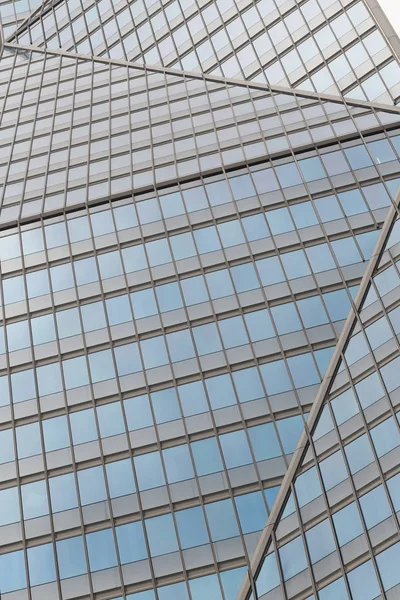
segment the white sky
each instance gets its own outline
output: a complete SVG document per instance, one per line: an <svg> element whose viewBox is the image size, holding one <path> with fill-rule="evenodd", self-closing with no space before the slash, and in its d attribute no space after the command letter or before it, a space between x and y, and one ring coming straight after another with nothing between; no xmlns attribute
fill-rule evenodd
<svg viewBox="0 0 400 600"><path fill-rule="evenodd" d="M389 20L399 36L400 36L400 0L379 0L380 3L387 15Z"/></svg>

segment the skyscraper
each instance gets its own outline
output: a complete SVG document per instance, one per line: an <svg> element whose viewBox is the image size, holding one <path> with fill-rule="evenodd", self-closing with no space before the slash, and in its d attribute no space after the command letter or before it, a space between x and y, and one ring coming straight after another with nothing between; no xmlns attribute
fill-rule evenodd
<svg viewBox="0 0 400 600"><path fill-rule="evenodd" d="M399 435L398 404L398 237L396 192L400 182L400 43L373 0L343 1L222 0L1 2L0 242L2 330L0 336L0 586L2 600L182 600L396 598L399 525L394 512L400 509L397 483Z"/></svg>

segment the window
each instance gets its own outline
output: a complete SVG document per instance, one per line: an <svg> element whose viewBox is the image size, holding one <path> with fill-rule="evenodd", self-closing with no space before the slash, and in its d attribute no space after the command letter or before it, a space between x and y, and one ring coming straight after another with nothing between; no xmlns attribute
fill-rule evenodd
<svg viewBox="0 0 400 600"><path fill-rule="evenodd" d="M100 433L101 437L106 437L116 435L125 432L125 428L123 418L121 405L118 401L113 403L104 405L97 407L97 414L99 422Z"/></svg>
<svg viewBox="0 0 400 600"><path fill-rule="evenodd" d="M214 542L239 535L236 518L231 500L229 499L211 503L205 505L206 514L211 534L212 541Z"/></svg>
<svg viewBox="0 0 400 600"><path fill-rule="evenodd" d="M95 440L98 438L93 408L81 411L72 413L69 415L71 427L73 443L75 445Z"/></svg>
<svg viewBox="0 0 400 600"><path fill-rule="evenodd" d="M201 507L195 507L184 510L177 511L175 514L180 541L182 549L190 548L208 543L209 539L204 517L203 511Z"/></svg>
<svg viewBox="0 0 400 600"><path fill-rule="evenodd" d="M126 344L121 346L114 347L114 353L117 369L118 374L120 377L128 374L137 372L142 370L142 365L140 357L138 344L139 343L135 342L130 344Z"/></svg>
<svg viewBox="0 0 400 600"><path fill-rule="evenodd" d="M306 536L307 544L311 560L313 564L335 551L335 544L330 523L328 519L317 525L306 532Z"/></svg>
<svg viewBox="0 0 400 600"><path fill-rule="evenodd" d="M343 578L340 578L319 591L318 593L319 597L319 600L348 600L349 596Z"/></svg>
<svg viewBox="0 0 400 600"><path fill-rule="evenodd" d="M396 447L400 444L400 435L398 425L394 419L391 417L372 429L370 431L373 443L378 457L381 457Z"/></svg>
<svg viewBox="0 0 400 600"><path fill-rule="evenodd" d="M89 379L87 369L86 359L82 356L62 361L62 363L64 374L66 389L69 389L86 385L89 383Z"/></svg>
<svg viewBox="0 0 400 600"><path fill-rule="evenodd" d="M183 413L185 417L208 411L208 406L202 382L200 381L177 386Z"/></svg>
<svg viewBox="0 0 400 600"><path fill-rule="evenodd" d="M0 555L0 587L2 593L6 593L25 588L27 584L26 581L26 576L24 556L23 550L15 552Z"/></svg>
<svg viewBox="0 0 400 600"><path fill-rule="evenodd" d="M292 387L288 374L286 366L283 360L282 360L264 364L260 366L261 375L268 394L271 395L287 391L292 389Z"/></svg>
<svg viewBox="0 0 400 600"><path fill-rule="evenodd" d="M153 418L151 412L149 400L148 396L145 395L127 399L123 401L126 418L129 431L133 431L139 429L153 425Z"/></svg>
<svg viewBox="0 0 400 600"><path fill-rule="evenodd" d="M178 551L178 544L172 517L171 513L160 516L144 520L149 543L151 556L153 557L168 553Z"/></svg>
<svg viewBox="0 0 400 600"><path fill-rule="evenodd" d="M40 436L40 432L39 423L32 423L27 425L21 426L16 428L17 450L19 459L24 458L42 453L42 446Z"/></svg>
<svg viewBox="0 0 400 600"><path fill-rule="evenodd" d="M400 542L395 544L383 552L378 554L376 558L380 574L385 592L400 583L400 576L398 566L400 563Z"/></svg>
<svg viewBox="0 0 400 600"><path fill-rule="evenodd" d="M63 290L74 287L74 281L72 269L72 265L68 262L67 264L56 266L50 268L50 273L53 292L57 292Z"/></svg>
<svg viewBox="0 0 400 600"><path fill-rule="evenodd" d="M240 402L245 402L261 398L265 396L262 386L260 376L256 367L255 367L233 372L232 376L238 397Z"/></svg>
<svg viewBox="0 0 400 600"><path fill-rule="evenodd" d="M299 537L290 542L279 549L279 553L284 579L285 581L307 568L307 563L302 539Z"/></svg>
<svg viewBox="0 0 400 600"><path fill-rule="evenodd" d="M374 457L367 437L365 434L360 437L346 446L345 447L345 451L346 455L349 465L351 473L353 474L357 472L366 466L374 461Z"/></svg>
<svg viewBox="0 0 400 600"><path fill-rule="evenodd" d="M221 435L219 437L226 465L228 469L252 463L252 458L245 431L242 430Z"/></svg>
<svg viewBox="0 0 400 600"><path fill-rule="evenodd" d="M236 508L238 512L240 523L243 534L251 533L253 532L262 530L266 524L267 518L267 513L265 503L262 492L254 492L235 497Z"/></svg>
<svg viewBox="0 0 400 600"><path fill-rule="evenodd" d="M66 415L55 418L42 420L42 423L44 439L45 451L50 452L58 449L70 447L70 440Z"/></svg>
<svg viewBox="0 0 400 600"><path fill-rule="evenodd" d="M96 571L117 566L117 560L114 541L111 529L107 529L105 530L92 533L86 535L86 539L88 551L90 567L91 571Z"/></svg>
<svg viewBox="0 0 400 600"><path fill-rule="evenodd" d="M102 328L106 328L106 323L103 302L93 302L86 305L81 306L81 311L83 324L83 328L85 332L93 331Z"/></svg>
<svg viewBox="0 0 400 600"><path fill-rule="evenodd" d="M100 466L90 468L78 471L78 481L81 501L82 505L86 505L106 500L107 496L105 485L103 470L104 469Z"/></svg>
<svg viewBox="0 0 400 600"><path fill-rule="evenodd" d="M11 384L13 400L13 403L22 402L29 399L33 398L36 396L34 379L33 374L33 369L22 371L15 373L11 374Z"/></svg>
<svg viewBox="0 0 400 600"><path fill-rule="evenodd" d="M352 571L348 575L348 579L353 600L372 600L380 595L380 591L374 568L371 561L368 561Z"/></svg>
<svg viewBox="0 0 400 600"><path fill-rule="evenodd" d="M194 477L193 467L189 451L187 445L180 445L163 450L162 453L166 470L168 483L172 484L173 483Z"/></svg>
<svg viewBox="0 0 400 600"><path fill-rule="evenodd" d="M142 455L134 457L134 463L139 486L139 490L145 490L165 485L165 481L159 452L154 452Z"/></svg>
<svg viewBox="0 0 400 600"><path fill-rule="evenodd" d="M9 489L0 490L0 506L1 510L0 515L0 526L2 526L20 521L21 519L19 507L18 492L18 487L8 488Z"/></svg>
<svg viewBox="0 0 400 600"><path fill-rule="evenodd" d="M249 428L248 432L255 457L256 461L267 460L281 455L282 453L273 423L264 424Z"/></svg>
<svg viewBox="0 0 400 600"><path fill-rule="evenodd" d="M169 351L172 362L176 362L184 360L195 357L195 353L189 330L184 330L172 333L171 333L166 336Z"/></svg>
<svg viewBox="0 0 400 600"><path fill-rule="evenodd" d="M373 165L372 162L367 151L365 147L361 145L357 145L359 146L354 146L350 148L345 149L345 153L353 170L359 169Z"/></svg>
<svg viewBox="0 0 400 600"><path fill-rule="evenodd" d="M135 491L135 485L133 477L132 465L130 459L115 461L117 462L106 463L106 471L110 496L112 498L134 493Z"/></svg>
<svg viewBox="0 0 400 600"><path fill-rule="evenodd" d="M320 462L321 473L324 485L327 491L346 479L347 478L347 474L342 454L338 451L326 459Z"/></svg>
<svg viewBox="0 0 400 600"><path fill-rule="evenodd" d="M316 498L322 495L322 491L318 476L317 474L316 467L314 467L297 477L295 483L295 487L297 499L300 507L301 508Z"/></svg>
<svg viewBox="0 0 400 600"><path fill-rule="evenodd" d="M390 517L392 513L384 490L382 484L360 498L360 503L366 526L369 529L379 523Z"/></svg>
<svg viewBox="0 0 400 600"><path fill-rule="evenodd" d="M163 337L159 336L153 338L147 339L140 342L143 355L144 366L148 369L164 365L169 362L166 350L165 342Z"/></svg>
<svg viewBox="0 0 400 600"><path fill-rule="evenodd" d="M189 580L189 584L192 600L202 600L206 598L210 600L222 600L221 590L217 574L205 576L199 578Z"/></svg>
<svg viewBox="0 0 400 600"><path fill-rule="evenodd" d="M153 407L156 423L162 423L181 418L181 414L175 388L168 388L168 389L157 391L159 392L154 392L150 395Z"/></svg>
<svg viewBox="0 0 400 600"><path fill-rule="evenodd" d="M272 553L266 556L264 560L256 581L257 592L260 597L266 593L280 585L280 578L277 563L276 557L275 553Z"/></svg>
<svg viewBox="0 0 400 600"><path fill-rule="evenodd" d="M233 405L237 403L235 394L229 374L225 374L216 377L206 378L205 383L212 409L216 410L225 406Z"/></svg>
<svg viewBox="0 0 400 600"><path fill-rule="evenodd" d="M28 548L27 553L29 571L30 585L35 586L51 582L56 580L53 545L51 544L44 545Z"/></svg>
<svg viewBox="0 0 400 600"><path fill-rule="evenodd" d="M77 507L78 503L77 499L74 475L72 473L54 477L49 479L50 494L52 510L54 512L62 511Z"/></svg>
<svg viewBox="0 0 400 600"><path fill-rule="evenodd" d="M145 559L147 558L147 553L142 524L141 521L116 527L116 533L121 563L121 564L125 564Z"/></svg>
<svg viewBox="0 0 400 600"><path fill-rule="evenodd" d="M120 253L118 251L114 251L98 255L98 261L101 279L105 279L117 276L123 273ZM76 266L79 263L75 263ZM78 285L82 285L79 282Z"/></svg>
<svg viewBox="0 0 400 600"><path fill-rule="evenodd" d="M198 326L193 328L193 333L195 340L197 350L200 356L222 350L222 345L218 333L217 327L215 323L205 324L207 325Z"/></svg>
<svg viewBox="0 0 400 600"><path fill-rule="evenodd" d="M84 549L83 538L80 536L62 540L56 542L58 565L61 579L65 579L70 577L74 577L85 574L87 571L86 559Z"/></svg>
<svg viewBox="0 0 400 600"><path fill-rule="evenodd" d="M191 443L191 447L198 476L206 475L217 472L223 471L223 467L220 453L216 439L213 437L207 439L196 441Z"/></svg>

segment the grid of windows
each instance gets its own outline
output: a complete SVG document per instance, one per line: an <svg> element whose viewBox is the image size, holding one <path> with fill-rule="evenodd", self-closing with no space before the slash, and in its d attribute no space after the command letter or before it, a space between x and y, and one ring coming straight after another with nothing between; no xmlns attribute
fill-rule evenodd
<svg viewBox="0 0 400 600"><path fill-rule="evenodd" d="M365 272L376 259L374 249L393 206L400 177L400 109L395 105L400 79L398 62L364 1L301 0L293 5L276 0L44 1L40 7L33 2L0 0L5 43L0 55L0 195L0 591L5 600L79 600L237 600L253 557L264 554L265 523L281 503L280 489L309 416L314 419L320 386ZM338 598L350 589L354 600L392 588L398 583L391 567L399 555L391 528L397 500L398 413L396 404L398 276L396 225L391 238L392 251L381 262L333 383L309 453L284 508L257 580L252 582L252 600ZM358 494L334 495L353 479ZM328 568L340 545L349 555Z"/></svg>

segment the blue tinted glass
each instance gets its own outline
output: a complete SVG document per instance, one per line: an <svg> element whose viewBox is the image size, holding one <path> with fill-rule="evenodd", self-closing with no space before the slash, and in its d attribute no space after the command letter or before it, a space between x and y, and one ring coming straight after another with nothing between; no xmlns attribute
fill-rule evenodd
<svg viewBox="0 0 400 600"><path fill-rule="evenodd" d="M30 584L34 586L54 581L56 580L53 546L52 544L47 544L45 545L28 548L27 553L29 572Z"/></svg>
<svg viewBox="0 0 400 600"><path fill-rule="evenodd" d="M24 555L23 550L15 552L0 555L0 588L4 594L5 593L21 589L26 587L26 577Z"/></svg>
<svg viewBox="0 0 400 600"><path fill-rule="evenodd" d="M381 522L391 516L392 512L384 490L381 485L360 498L360 503L365 522L368 529Z"/></svg>
<svg viewBox="0 0 400 600"><path fill-rule="evenodd" d="M195 353L192 340L190 334L189 330L184 330L172 333L171 333L166 336L171 361L176 362L195 357Z"/></svg>
<svg viewBox="0 0 400 600"><path fill-rule="evenodd" d="M307 563L302 539L299 537L280 548L279 551L284 579L287 580L307 568Z"/></svg>
<svg viewBox="0 0 400 600"><path fill-rule="evenodd" d="M363 527L356 504L354 502L333 515L333 519L335 528L339 543L342 546L363 533Z"/></svg>
<svg viewBox="0 0 400 600"><path fill-rule="evenodd" d="M264 286L270 285L284 281L285 277L278 257L273 257L255 261L256 265L261 281Z"/></svg>
<svg viewBox="0 0 400 600"><path fill-rule="evenodd" d="M134 206L130 205L114 208L113 211L117 230L121 230L137 226L137 219Z"/></svg>
<svg viewBox="0 0 400 600"><path fill-rule="evenodd" d="M202 382L198 381L178 386L178 391L184 416L189 416L208 411L208 406Z"/></svg>
<svg viewBox="0 0 400 600"><path fill-rule="evenodd" d="M239 397L239 402L245 402L265 397L258 371L254 366L252 368L235 371L232 375L237 393Z"/></svg>
<svg viewBox="0 0 400 600"><path fill-rule="evenodd" d="M131 246L133 247L124 248L122 251L122 255L125 271L128 273L137 271L147 268L147 262L145 253L143 245Z"/></svg>
<svg viewBox="0 0 400 600"><path fill-rule="evenodd" d="M106 464L106 471L110 496L112 498L134 493L135 491L135 486L133 476L131 461L130 459L127 459L109 463Z"/></svg>
<svg viewBox="0 0 400 600"><path fill-rule="evenodd" d="M335 581L318 592L319 600L348 600L348 593L343 578Z"/></svg>
<svg viewBox="0 0 400 600"><path fill-rule="evenodd" d="M31 298L47 294L50 292L49 282L48 278L48 274L46 270L42 270L31 273L27 273L26 277L28 293L28 297ZM68 280L66 277L65 282L66 287L73 287L68 285ZM53 291L57 291L57 288L53 287ZM70 265L62 265L68 267ZM56 268L54 266L51 270Z"/></svg>
<svg viewBox="0 0 400 600"><path fill-rule="evenodd" d="M211 206L217 205L232 201L231 194L228 185L225 181L219 181L205 185L207 193ZM205 204L202 203L200 207L201 208L205 207ZM199 189L198 187L193 189ZM186 195L185 198L186 201Z"/></svg>
<svg viewBox="0 0 400 600"><path fill-rule="evenodd" d="M241 226L239 221L235 220L224 223L218 224L217 228L219 232L222 244L224 248L244 243L245 240Z"/></svg>
<svg viewBox="0 0 400 600"><path fill-rule="evenodd" d="M181 582L179 583L170 585L157 588L158 598L160 600L189 600L189 598L185 582Z"/></svg>
<svg viewBox="0 0 400 600"><path fill-rule="evenodd" d="M302 328L301 325L296 308L295 303L288 303L277 306L271 308L271 312L278 332L281 335L295 331L297 331Z"/></svg>
<svg viewBox="0 0 400 600"><path fill-rule="evenodd" d="M202 254L220 249L221 247L217 232L215 227L209 227L200 229L194 231L194 236L197 247L199 253Z"/></svg>
<svg viewBox="0 0 400 600"><path fill-rule="evenodd" d="M86 535L86 539L90 566L91 571L96 571L113 567L117 565L117 560L115 546L112 532L109 528L105 530L92 533Z"/></svg>
<svg viewBox="0 0 400 600"><path fill-rule="evenodd" d="M275 553L272 553L265 557L265 558L260 571L257 578L256 584L259 597L280 585L280 577L277 565L277 562Z"/></svg>
<svg viewBox="0 0 400 600"><path fill-rule="evenodd" d="M317 273L331 269L336 268L336 264L334 260L330 249L327 244L319 244L314 246L307 248L305 250L313 272Z"/></svg>
<svg viewBox="0 0 400 600"><path fill-rule="evenodd" d="M305 327L311 327L327 323L328 321L327 315L321 299L319 296L308 298L298 301L297 304L300 314L302 320Z"/></svg>
<svg viewBox="0 0 400 600"><path fill-rule="evenodd" d="M58 541L56 544L59 569L61 579L82 575L87 572L86 560L83 543L83 539L81 536Z"/></svg>
<svg viewBox="0 0 400 600"><path fill-rule="evenodd" d="M151 412L149 400L147 396L137 396L139 397L130 398L123 401L128 428L131 432L132 431L153 425L153 418Z"/></svg>
<svg viewBox="0 0 400 600"><path fill-rule="evenodd" d="M400 563L400 542L396 544L376 556L377 562L384 589L388 590L400 583L400 575L398 567Z"/></svg>
<svg viewBox="0 0 400 600"><path fill-rule="evenodd" d="M129 302L128 296L124 295L113 298L106 299L106 306L108 318L110 326L112 326L121 323L127 322L132 320L132 315Z"/></svg>
<svg viewBox="0 0 400 600"><path fill-rule="evenodd" d="M304 387L306 386L315 384L321 381L311 354L303 354L295 357L288 358L288 365L296 388Z"/></svg>
<svg viewBox="0 0 400 600"><path fill-rule="evenodd" d="M276 167L276 172L280 183L283 188L303 183L298 170L296 164L293 162L287 164Z"/></svg>
<svg viewBox="0 0 400 600"><path fill-rule="evenodd" d="M211 406L214 410L226 406L236 404L236 399L232 383L229 375L225 374L217 377L207 378L205 382Z"/></svg>
<svg viewBox="0 0 400 600"><path fill-rule="evenodd" d="M351 473L353 474L363 468L369 464L374 461L372 450L367 437L365 434L349 444L345 447L345 451L349 465Z"/></svg>
<svg viewBox="0 0 400 600"><path fill-rule="evenodd" d="M56 477L50 478L49 482L51 502L53 512L57 512L67 510L74 508L78 505L74 475L72 473L64 475Z"/></svg>
<svg viewBox="0 0 400 600"><path fill-rule="evenodd" d="M120 559L122 564L133 562L147 558L147 552L142 525L141 521L116 527L116 533Z"/></svg>
<svg viewBox="0 0 400 600"><path fill-rule="evenodd" d="M331 527L329 520L326 520L306 532L306 538L312 564L316 562L335 551L335 543Z"/></svg>
<svg viewBox="0 0 400 600"><path fill-rule="evenodd" d="M359 189L355 189L346 192L338 193L339 199L346 215L346 216L350 216L361 213L367 211L367 207Z"/></svg>
<svg viewBox="0 0 400 600"><path fill-rule="evenodd" d="M172 261L170 250L166 239L162 239L160 240L156 240L145 244L148 257L149 263L152 267L167 263Z"/></svg>
<svg viewBox="0 0 400 600"><path fill-rule="evenodd" d="M268 224L273 235L275 235L289 231L294 230L294 225L289 212L288 208L282 208L276 210L270 211L266 213Z"/></svg>
<svg viewBox="0 0 400 600"><path fill-rule="evenodd" d="M206 514L211 534L212 541L217 541L240 535L239 534L236 518L231 500L227 500L229 499L211 503L205 505Z"/></svg>
<svg viewBox="0 0 400 600"><path fill-rule="evenodd" d="M181 414L175 388L167 389L152 393L151 397L156 423L162 423L181 418Z"/></svg>
<svg viewBox="0 0 400 600"><path fill-rule="evenodd" d="M341 267L361 261L360 255L355 243L354 239L350 238L346 238L338 240L332 242L332 247L336 256L338 262Z"/></svg>
<svg viewBox="0 0 400 600"><path fill-rule="evenodd" d="M246 330L244 326L243 318L240 316L226 319L220 320L218 324L223 342L224 348L230 348L243 345L249 342L248 336Z"/></svg>
<svg viewBox="0 0 400 600"><path fill-rule="evenodd" d="M158 451L134 457L134 462L139 488L141 490L149 489L164 485L165 484L165 480L160 457Z"/></svg>
<svg viewBox="0 0 400 600"><path fill-rule="evenodd" d="M106 327L106 323L103 302L96 302L81 306L81 311L84 331L87 332Z"/></svg>
<svg viewBox="0 0 400 600"><path fill-rule="evenodd" d="M162 451L168 482L170 484L187 479L193 478L194 476L193 468L189 450L187 445L181 445L165 449Z"/></svg>
<svg viewBox="0 0 400 600"><path fill-rule="evenodd" d="M123 274L122 265L120 253L117 251L112 252L108 252L100 255L98 255L98 259L100 274L102 279L104 279L117 276Z"/></svg>
<svg viewBox="0 0 400 600"><path fill-rule="evenodd" d="M306 182L312 181L326 177L326 175L320 159L317 157L313 157L305 159L299 161L298 164Z"/></svg>
<svg viewBox="0 0 400 600"><path fill-rule="evenodd" d="M210 323L210 324L194 327L192 331L194 336L197 349L200 356L206 354L222 350L222 345L218 333L217 327L215 323Z"/></svg>
<svg viewBox="0 0 400 600"><path fill-rule="evenodd" d="M236 497L235 502L239 517L242 532L245 534L261 530L264 528L267 518L267 512L262 492L253 492L255 493L246 494Z"/></svg>
<svg viewBox="0 0 400 600"><path fill-rule="evenodd" d="M89 354L89 362L92 382L95 383L106 380L115 378L115 372L112 357L111 350L106 350Z"/></svg>
<svg viewBox="0 0 400 600"><path fill-rule="evenodd" d="M252 459L245 431L242 430L221 435L219 437L226 465L228 469L251 463Z"/></svg>
<svg viewBox="0 0 400 600"><path fill-rule="evenodd" d="M100 466L78 471L78 481L81 501L83 506L89 504L105 500L107 499L107 495L105 485L103 468Z"/></svg>
<svg viewBox="0 0 400 600"><path fill-rule="evenodd" d="M298 416L290 417L285 419L281 419L277 421L277 425L280 439L285 453L291 453L295 450L296 446L304 427L304 420L299 414Z"/></svg>
<svg viewBox="0 0 400 600"><path fill-rule="evenodd" d="M128 374L137 372L142 370L142 365L139 352L138 343L134 341L134 343L118 346L114 348L114 354L116 362L118 375L123 376Z"/></svg>
<svg viewBox="0 0 400 600"><path fill-rule="evenodd" d="M64 374L66 389L83 386L88 384L89 380L86 361L85 357L78 357L62 361L62 363Z"/></svg>
<svg viewBox="0 0 400 600"><path fill-rule="evenodd" d="M335 321L347 318L351 306L349 297L346 290L338 290L333 292L327 293L323 295L324 301L327 307L328 312L331 319Z"/></svg>
<svg viewBox="0 0 400 600"><path fill-rule="evenodd" d="M157 556L168 553L173 552L178 550L178 544L172 517L171 513L160 516L144 520L149 543L151 556Z"/></svg>
<svg viewBox="0 0 400 600"><path fill-rule="evenodd" d="M179 308L183 305L180 291L178 283L174 282L173 283L157 286L155 289L156 294L159 305L160 311L165 312Z"/></svg>
<svg viewBox="0 0 400 600"><path fill-rule="evenodd" d="M93 408L81 411L72 413L69 416L71 425L73 444L79 444L97 439L98 438Z"/></svg>
<svg viewBox="0 0 400 600"><path fill-rule="evenodd" d="M293 218L298 229L318 224L319 222L314 209L310 202L301 202L303 203L293 205L290 208Z"/></svg>
<svg viewBox="0 0 400 600"><path fill-rule="evenodd" d="M266 220L264 214L258 214L242 218L242 222L245 232L248 241L253 241L269 237L270 235Z"/></svg>
<svg viewBox="0 0 400 600"><path fill-rule="evenodd" d="M35 318L31 320L32 333L34 344L37 345L51 341L56 339L56 336L54 324L54 319L53 315L44 315L44 316Z"/></svg>
<svg viewBox="0 0 400 600"><path fill-rule="evenodd" d="M253 264L249 263L248 264L240 265L231 268L231 273L236 290L239 293L250 290L258 288L259 284L256 272Z"/></svg>
<svg viewBox="0 0 400 600"><path fill-rule="evenodd" d="M190 548L208 543L209 539L205 522L203 511L201 507L195 507L184 510L178 511L175 514L181 546L184 549Z"/></svg>
<svg viewBox="0 0 400 600"><path fill-rule="evenodd" d="M290 390L292 387L284 361L282 360L264 364L260 366L261 374L268 394L271 395Z"/></svg>
<svg viewBox="0 0 400 600"><path fill-rule="evenodd" d="M191 443L191 447L196 469L198 476L206 475L217 472L222 471L223 467L220 453L216 439L214 437L194 442Z"/></svg>
<svg viewBox="0 0 400 600"><path fill-rule="evenodd" d="M45 515L49 513L49 508L46 487L45 480L27 484L21 486L21 490L24 519L29 519Z"/></svg>
<svg viewBox="0 0 400 600"><path fill-rule="evenodd" d="M257 461L264 460L275 457L280 456L282 453L274 426L272 423L266 423L258 426L250 427L248 431L254 454Z"/></svg>
<svg viewBox="0 0 400 600"><path fill-rule="evenodd" d="M395 510L398 511L400 510L400 474L387 480L387 484L389 491L393 504Z"/></svg>
<svg viewBox="0 0 400 600"><path fill-rule="evenodd" d="M74 268L76 277L76 281L78 286L98 281L98 274L96 262L94 258L86 258L88 259L78 260L74 262ZM104 270L106 266L106 259L103 258Z"/></svg>
<svg viewBox="0 0 400 600"><path fill-rule="evenodd" d="M326 459L320 462L321 474L326 491L332 488L342 481L344 481L347 477L347 473L342 455L340 452L337 452L332 455Z"/></svg>
<svg viewBox="0 0 400 600"><path fill-rule="evenodd" d="M71 242L74 242L84 240L90 238L91 236L89 225L88 217L84 216L78 218L74 218L67 221L69 234Z"/></svg>
<svg viewBox="0 0 400 600"><path fill-rule="evenodd" d="M371 561L368 561L352 571L348 575L348 579L353 600L372 600L380 595L380 591L374 568Z"/></svg>
<svg viewBox="0 0 400 600"><path fill-rule="evenodd" d="M18 487L8 488L9 489L0 490L0 505L1 509L0 518L0 526L6 525L11 523L15 523L21 520L20 509L19 511Z"/></svg>
<svg viewBox="0 0 400 600"><path fill-rule="evenodd" d="M246 567L242 567L240 568L232 569L227 571L221 572L220 575L221 580L224 593L226 599L232 598L236 598L246 573Z"/></svg>
<svg viewBox="0 0 400 600"><path fill-rule="evenodd" d="M11 384L13 400L13 403L21 402L36 396L35 389L34 379L33 374L33 370L27 370L18 372L11 375Z"/></svg>
<svg viewBox="0 0 400 600"><path fill-rule="evenodd" d="M57 327L58 331L58 335L61 339L67 337L81 333L81 325L79 317L79 313L77 308L70 309L56 312Z"/></svg>
<svg viewBox="0 0 400 600"><path fill-rule="evenodd" d="M354 146L350 148L345 149L345 153L350 164L352 169L354 170L370 166L372 163L371 159L366 149L363 145L357 145L359 146Z"/></svg>
<svg viewBox="0 0 400 600"><path fill-rule="evenodd" d="M72 268L71 264L67 263L67 264L56 266L50 268L50 274L51 278L52 288L54 292L74 287L74 281Z"/></svg>
<svg viewBox="0 0 400 600"><path fill-rule="evenodd" d="M3 295L5 304L16 302L21 300L25 298L24 280L22 276L5 279L2 281L3 286Z"/></svg>
<svg viewBox="0 0 400 600"><path fill-rule="evenodd" d="M96 213L92 213L90 217L94 236L100 236L114 231L114 227L111 210L107 210Z"/></svg>
<svg viewBox="0 0 400 600"><path fill-rule="evenodd" d="M234 290L228 269L225 269L205 274L205 277L211 299L215 299L234 294Z"/></svg>
<svg viewBox="0 0 400 600"><path fill-rule="evenodd" d="M149 223L155 221L161 220L161 215L159 207L157 198L150 199L136 203L136 207L138 212L139 220L142 224Z"/></svg>
<svg viewBox="0 0 400 600"><path fill-rule="evenodd" d="M398 426L393 418L389 418L374 428L370 431L373 443L378 456L379 458L400 444L400 435Z"/></svg>
<svg viewBox="0 0 400 600"><path fill-rule="evenodd" d="M332 196L328 196L314 200L315 205L320 217L323 222L326 222L342 218L343 217L343 213L337 200L335 196L331 195Z"/></svg>
<svg viewBox="0 0 400 600"><path fill-rule="evenodd" d="M40 436L40 429L38 423L32 423L27 425L21 426L16 428L17 450L19 459L24 458L42 453L42 446Z"/></svg>
<svg viewBox="0 0 400 600"><path fill-rule="evenodd" d="M253 179L258 192L261 194L279 189L279 185L276 177L272 168L267 168L252 173Z"/></svg>
<svg viewBox="0 0 400 600"><path fill-rule="evenodd" d="M377 164L388 162L394 160L396 160L396 156L388 140L383 139L374 142L370 142L367 144L368 148L374 159Z"/></svg>
<svg viewBox="0 0 400 600"><path fill-rule="evenodd" d="M204 188L202 187L194 187L183 191L183 195L185 204L188 212L194 212L203 208L208 208L208 203ZM215 184L210 184L205 187L208 189L214 185L218 185L219 181ZM220 189L217 192L217 196L219 196ZM225 184L225 188L227 191L227 187ZM211 191L209 195L212 195Z"/></svg>
<svg viewBox="0 0 400 600"><path fill-rule="evenodd" d="M145 367L150 369L156 367L169 363L164 338L160 336L140 341L140 343Z"/></svg>
<svg viewBox="0 0 400 600"><path fill-rule="evenodd" d="M299 506L302 507L304 506L314 499L318 497L322 494L322 491L317 472L315 467L314 467L302 474L296 479L295 484L296 495L298 500Z"/></svg>
<svg viewBox="0 0 400 600"><path fill-rule="evenodd" d="M6 330L7 332L8 350L11 351L17 350L22 348L26 348L31 345L29 328L27 320L7 325ZM4 352L4 349L1 350Z"/></svg>
<svg viewBox="0 0 400 600"><path fill-rule="evenodd" d="M238 177L230 178L229 181L235 200L238 200L252 196L256 193L250 176L246 174Z"/></svg>
<svg viewBox="0 0 400 600"><path fill-rule="evenodd" d="M180 192L175 192L170 194L164 195L159 198L164 218L167 218L179 215L184 213L185 209L182 200Z"/></svg>
<svg viewBox="0 0 400 600"><path fill-rule="evenodd" d="M66 448L70 446L70 440L67 421L67 416L61 416L55 418L43 420L42 423L45 448L46 452L50 452L62 448Z"/></svg>
<svg viewBox="0 0 400 600"><path fill-rule="evenodd" d="M221 590L217 575L213 573L213 575L204 576L200 578L190 580L189 583L192 599L193 600L203 600L205 597L209 600L222 600Z"/></svg>
<svg viewBox="0 0 400 600"><path fill-rule="evenodd" d="M203 276L199 276L181 280L181 283L184 300L187 306L188 306L203 302L210 300L208 294L205 284Z"/></svg>
<svg viewBox="0 0 400 600"><path fill-rule="evenodd" d="M97 413L99 424L100 433L101 437L106 437L119 434L125 432L125 427L123 419L122 410L120 402L114 402L114 403L103 405L97 407Z"/></svg>

